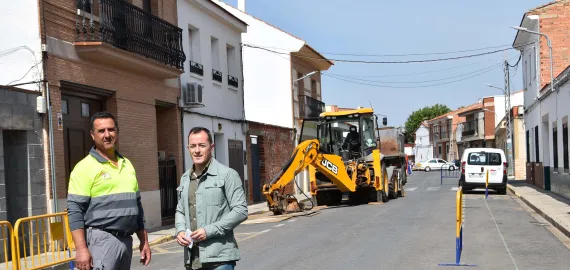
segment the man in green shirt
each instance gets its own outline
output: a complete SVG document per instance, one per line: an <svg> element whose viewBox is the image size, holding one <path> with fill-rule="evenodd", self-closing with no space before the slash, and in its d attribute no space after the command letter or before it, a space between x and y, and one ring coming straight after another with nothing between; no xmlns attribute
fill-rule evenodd
<svg viewBox="0 0 570 270"><path fill-rule="evenodd" d="M149 264L151 257L147 234L144 225L144 214L141 202L141 198L134 166L127 158L118 153L115 147L118 139L118 126L112 114L105 112L97 112L91 118L91 135L95 145L87 156L76 165L70 175L67 200L68 208L69 225L76 250L76 267L81 270L130 269L132 257L132 234L136 233L140 241L141 262L145 265Z"/></svg>
<svg viewBox="0 0 570 270"><path fill-rule="evenodd" d="M239 174L234 170L220 163L211 156L214 145L210 131L202 127L195 127L188 133L188 149L194 163L191 169L183 174L178 189L178 202L175 215L176 237L178 243L184 247L184 263L187 269L213 269L218 270L233 269L240 257L236 239L233 232L234 228L247 219L248 214L247 205L241 180ZM191 235L186 235L187 230L191 231ZM192 241L192 247L188 248Z"/></svg>

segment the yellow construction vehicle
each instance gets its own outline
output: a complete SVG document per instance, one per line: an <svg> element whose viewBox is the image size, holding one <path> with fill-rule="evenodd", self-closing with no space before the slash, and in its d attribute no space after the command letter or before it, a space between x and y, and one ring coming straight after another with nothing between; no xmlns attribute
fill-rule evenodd
<svg viewBox="0 0 570 270"><path fill-rule="evenodd" d="M380 151L381 142L377 116L371 108L360 108L360 109L332 112L322 112L318 118L304 119L301 131L301 138L290 159L282 168L280 172L268 183L263 185L262 192L266 197L269 209L275 214L282 214L286 212L289 205L293 203L299 205L298 209L303 210L304 205L300 204L293 195L284 195L283 191L286 185L295 179L296 175L308 168L311 181L311 193L314 198L308 198L312 203L332 205L341 203L343 193L348 193L349 201L356 204L380 201L387 202L392 197L403 196L402 180L396 166L387 167L384 156ZM312 125L316 128L316 139L303 139L305 128ZM383 118L384 126L387 120Z"/></svg>

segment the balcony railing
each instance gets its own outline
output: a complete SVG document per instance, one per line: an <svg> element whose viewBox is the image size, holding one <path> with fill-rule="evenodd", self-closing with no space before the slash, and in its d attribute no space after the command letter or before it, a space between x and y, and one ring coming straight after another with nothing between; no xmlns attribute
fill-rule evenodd
<svg viewBox="0 0 570 270"><path fill-rule="evenodd" d="M461 123L463 126L462 136L471 136L475 135L478 128L477 126L478 122L475 120L470 120Z"/></svg>
<svg viewBox="0 0 570 270"><path fill-rule="evenodd" d="M299 95L299 117L302 118L318 117L321 113L325 111L325 103L322 102L309 96L303 95Z"/></svg>
<svg viewBox="0 0 570 270"><path fill-rule="evenodd" d="M197 75L203 76L203 65L196 62L190 61L190 72L192 73L199 74Z"/></svg>
<svg viewBox="0 0 570 270"><path fill-rule="evenodd" d="M117 48L144 56L174 67L180 70L184 69L183 65L186 58L182 48L182 29L123 0L76 0L77 9L76 24L76 41L82 42L97 41L107 43Z"/></svg>
<svg viewBox="0 0 570 270"><path fill-rule="evenodd" d="M212 79L221 83L223 79L222 78L223 75L222 72L214 69L212 69Z"/></svg>
<svg viewBox="0 0 570 270"><path fill-rule="evenodd" d="M238 78L234 77L235 76L228 75L228 85L232 86L236 88L240 87L239 86L239 82Z"/></svg>

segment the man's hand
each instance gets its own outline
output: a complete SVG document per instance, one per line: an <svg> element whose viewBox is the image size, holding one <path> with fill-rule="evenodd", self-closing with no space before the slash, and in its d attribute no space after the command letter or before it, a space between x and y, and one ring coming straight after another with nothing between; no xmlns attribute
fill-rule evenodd
<svg viewBox="0 0 570 270"><path fill-rule="evenodd" d="M206 240L207 238L205 230L202 228L201 228L197 230L192 232L192 234L190 236L194 241L198 242Z"/></svg>
<svg viewBox="0 0 570 270"><path fill-rule="evenodd" d="M183 246L187 246L191 243L185 238L185 233L186 232L182 231L178 233L176 239L179 244L179 245Z"/></svg>
<svg viewBox="0 0 570 270"><path fill-rule="evenodd" d="M77 249L76 252L76 267L80 270L91 270L93 265L92 258L88 249L84 248L85 249Z"/></svg>
<svg viewBox="0 0 570 270"><path fill-rule="evenodd" d="M150 263L151 259L151 250L149 246L148 242L144 242L146 243L141 243L139 247L141 256L140 262L144 264L143 265L147 266Z"/></svg>

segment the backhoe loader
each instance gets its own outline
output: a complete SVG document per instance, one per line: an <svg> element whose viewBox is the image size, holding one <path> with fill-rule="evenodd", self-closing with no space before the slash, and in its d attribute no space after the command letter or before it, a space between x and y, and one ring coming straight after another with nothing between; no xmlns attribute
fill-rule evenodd
<svg viewBox="0 0 570 270"><path fill-rule="evenodd" d="M303 211L303 207L293 195L283 195L284 186L294 180L296 175L308 168L311 181L311 193L314 198L308 198L313 203L331 205L341 204L343 193L348 193L350 204L356 204L372 202L387 202L390 197L395 198L404 194L400 174L396 166L388 166L384 159L384 155L380 152L380 136L377 119L372 108L358 108L360 109L332 112L322 112L318 118L304 119L301 131L301 138L308 123L313 123L316 128L317 139L301 139L290 158L275 177L268 183L263 185L262 192L266 197L269 209L276 215L285 213L290 203L298 204ZM383 118L384 126L387 118Z"/></svg>

